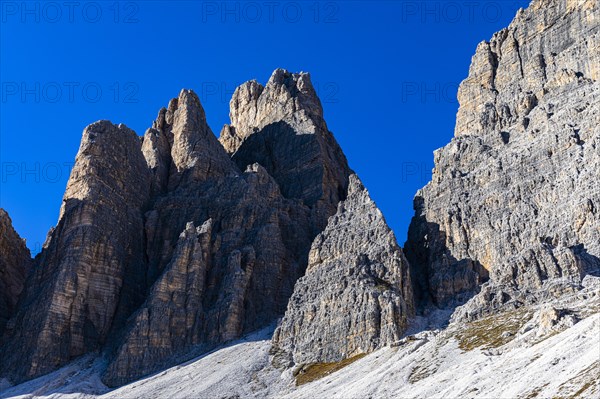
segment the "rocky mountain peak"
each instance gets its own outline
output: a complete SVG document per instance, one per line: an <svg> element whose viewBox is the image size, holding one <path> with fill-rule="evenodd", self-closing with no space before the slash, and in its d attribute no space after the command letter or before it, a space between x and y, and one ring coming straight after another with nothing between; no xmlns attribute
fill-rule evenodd
<svg viewBox="0 0 600 399"><path fill-rule="evenodd" d="M167 108L162 108L152 126L145 134L142 147L145 158L154 175L153 190L159 193L175 189L181 185L194 184L206 180L239 173L236 167L217 140L207 123L204 110L196 93L191 90L182 89L178 97L170 101Z"/></svg>
<svg viewBox="0 0 600 399"><path fill-rule="evenodd" d="M313 134L317 128L322 128L324 123L321 103L314 89L308 73L291 73L283 69L278 69L273 72L265 87L254 80L245 83L238 87L234 93L230 105L230 112L231 124L224 127L221 133L220 141L229 153L234 153L246 138L263 129L267 125L283 121L291 125L294 129Z"/></svg>
<svg viewBox="0 0 600 399"><path fill-rule="evenodd" d="M490 312L517 307L576 289L584 276L600 268L599 219L596 204L600 202L596 187L600 142L600 84L598 80L598 66L600 62L600 4L596 1L578 1L538 0L527 9L519 11L510 26L478 46L467 77L460 86L458 96L460 102L454 139L445 147L435 152L435 167L431 182L416 194L415 213L405 248L412 268L417 292L423 293L439 306L464 301L481 289L481 293L456 312L456 318L474 318Z"/></svg>
<svg viewBox="0 0 600 399"><path fill-rule="evenodd" d="M86 127L64 196L59 221L47 245L36 259L36 265L28 279L21 304L7 326L0 349L0 373L16 381L32 378L46 373L74 358L102 346L112 331L123 326L127 317L141 302L144 292L145 263L144 258L143 209L149 202L150 175L143 157L139 137L124 125L115 125L107 121L99 121Z"/></svg>
<svg viewBox="0 0 600 399"><path fill-rule="evenodd" d="M240 170L245 170L247 166L256 163L262 165L278 184L284 197L290 199L298 199L311 208L315 235L324 228L328 217L336 212L334 205L345 198L350 170L345 157L323 119L321 105L307 73L291 73L282 69L274 71L264 88L255 81L247 82L237 89L230 103L232 124L224 126L219 139Z"/></svg>
<svg viewBox="0 0 600 399"><path fill-rule="evenodd" d="M276 365L303 367L311 364L339 362L360 354L368 353L380 347L399 341L408 324L408 320L414 313L413 297L407 262L381 212L370 197L359 178L353 174L350 179L347 199L338 204L337 213L331 217L324 231L317 236L312 245L306 275L297 282L284 317L274 335L273 350Z"/></svg>
<svg viewBox="0 0 600 399"><path fill-rule="evenodd" d="M461 369L455 358L465 359L474 372L467 379L474 382L502 351L528 350L590 316L569 345L590 348L587 335L597 323L598 279L600 268L600 195L597 176L600 168L600 84L598 74L600 39L600 6L597 1L535 0L528 9L520 10L511 25L478 45L467 77L460 87L455 138L436 153L432 181L417 193L404 252L363 183L353 171L323 118L323 111L308 74L277 69L265 85L250 80L236 90L230 103L230 121L217 140L208 126L202 105L193 90L183 90L162 109L142 139L125 126L99 120L85 129L58 220L24 284L30 255L0 210L0 371L0 385L17 383L49 373L83 355L97 356L92 376L110 387L122 385L185 361L277 323L270 345L265 335L260 345L261 359L235 366L224 373L245 369L243 378L224 381L219 357L228 352L232 358L241 352L237 343L203 358L222 393L240 381L248 384L227 395L294 394L289 378L310 371L323 374L386 346L399 346L365 359L371 370L379 371L421 396L438 396L442 390L419 382L436 374L447 383L444 366ZM562 374L586 386L578 393L591 391L587 380L597 359L587 356L578 373ZM383 397L391 391L385 385L358 391L355 383L348 392ZM478 380L476 386L461 387L459 396L488 391ZM563 353L557 350L557 357L544 359L541 366L556 365ZM433 327L443 330L421 332L402 338L410 330ZM524 369L541 358L531 352ZM465 353L485 344L491 346L471 355ZM325 381L334 396L343 391Z"/></svg>

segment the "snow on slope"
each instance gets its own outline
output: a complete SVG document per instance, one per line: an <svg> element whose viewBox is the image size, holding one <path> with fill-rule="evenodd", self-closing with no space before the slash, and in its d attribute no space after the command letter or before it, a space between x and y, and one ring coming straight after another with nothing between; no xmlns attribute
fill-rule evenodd
<svg viewBox="0 0 600 399"><path fill-rule="evenodd" d="M600 369L600 314L595 314L566 331L528 348L516 348L497 356L478 351L462 352L454 341L440 347L436 345L439 337L427 342L426 338L403 348L386 348L362 359L328 377L307 385L284 397L289 398L352 398L356 397L443 398L504 398L541 397L570 397L588 383L595 381L583 397L600 397L599 375ZM422 373L423 378L410 383L411 375L418 366L428 364L431 375L426 372ZM581 376L585 382L578 381L577 376Z"/></svg>
<svg viewBox="0 0 600 399"><path fill-rule="evenodd" d="M86 356L53 373L3 391L0 381L0 398L145 398L321 398L484 398L488 399L515 398L569 398L574 397L600 399L600 278L588 278L588 287L569 298L563 298L553 303L554 308L561 309L567 316L553 329L542 329L543 307L499 315L488 324L452 325L443 330L425 331L406 338L396 346L379 350L322 379L296 388L291 370L282 372L271 367L269 355L272 326L204 356L111 391L100 382L99 375L104 361ZM581 321L568 315L584 315Z"/></svg>

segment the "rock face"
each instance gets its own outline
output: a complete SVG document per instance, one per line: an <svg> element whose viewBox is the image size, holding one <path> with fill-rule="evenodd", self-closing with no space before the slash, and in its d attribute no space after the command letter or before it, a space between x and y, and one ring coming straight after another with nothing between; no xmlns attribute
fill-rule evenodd
<svg viewBox="0 0 600 399"><path fill-rule="evenodd" d="M219 343L233 339L267 324L283 313L295 281L304 271L306 259L312 236L308 223L310 210L304 206L281 196L278 186L260 165L254 165L241 175L225 179L214 184L201 185L185 194L172 194L157 202L157 209L148 214L147 231L165 237L180 221L190 220L182 226L182 233L171 242L176 243L169 261L151 290L146 302L134 316L123 342L119 347L103 379L107 384L117 385L156 370L172 361L174 355L193 355ZM150 243L155 241L149 233Z"/></svg>
<svg viewBox="0 0 600 399"><path fill-rule="evenodd" d="M370 352L382 346L399 340L407 326L409 317L414 315L413 298L407 262L383 216L356 175L351 175L347 199L339 204L337 213L329 219L328 227L313 241L306 275L297 282L284 317L273 338L273 351L276 355L276 362L284 366L338 362L356 355Z"/></svg>
<svg viewBox="0 0 600 399"><path fill-rule="evenodd" d="M58 224L42 252L36 259L36 266L28 280L18 312L8 323L4 338L5 343L0 350L0 368L2 375L10 377L14 381L22 381L51 371L75 357L98 348L105 343L111 329L123 324L126 318L143 299L145 267L144 257L143 208L148 198L150 175L141 152L141 144L136 134L122 125L116 126L105 120L88 126L84 132L80 148L64 196Z"/></svg>
<svg viewBox="0 0 600 399"><path fill-rule="evenodd" d="M102 379L107 385L117 386L267 325L283 314L296 280L304 274L311 243L346 194L350 171L346 160L322 118L322 108L307 74L293 74L277 69L255 104L242 101L246 89L260 86L252 81L238 88L230 107L238 147L232 158L211 131L197 95L185 89L162 110L142 140L124 126L101 121L86 128L64 199L59 222L45 245L16 315L8 323L1 352L0 375L17 382L44 374L89 351L103 350L109 362Z"/></svg>
<svg viewBox="0 0 600 399"><path fill-rule="evenodd" d="M254 163L262 164L278 184L284 197L300 199L311 208L312 225L316 227L315 234L323 230L327 222L327 218L335 212L337 203L344 198L347 189L349 170L345 156L326 125L321 104L312 85L309 74L305 73L293 74L279 68L272 75L265 87L254 81L246 82L234 92L230 105L231 125L225 125L220 136L220 140L226 150L232 154L232 158L242 170Z"/></svg>
<svg viewBox="0 0 600 399"><path fill-rule="evenodd" d="M501 307L509 307L555 295L578 285L583 276L600 268L600 224L598 178L600 163L600 8L598 1L535 0L528 9L519 11L509 27L495 34L491 40L480 44L472 61L469 76L460 86L458 95L460 103L454 137L451 143L435 153L435 168L432 180L415 198L415 212L405 249L412 268L412 275L419 302L447 306L465 300L479 290L482 283L481 292L454 316L469 319ZM557 278L564 283L556 285Z"/></svg>
<svg viewBox="0 0 600 399"><path fill-rule="evenodd" d="M122 341L117 346L102 380L109 385L119 385L169 365L271 323L284 312L296 280L304 274L311 242L345 195L349 172L346 160L322 119L320 103L306 74L298 75L277 69L262 92L265 96L253 112L240 98L254 95L251 88L263 87L251 81L238 88L231 103L231 117L241 135L235 139L239 147L231 159L207 126L203 111L195 94L185 91L164 110L145 135L142 147L149 167L154 176L153 191L156 195L146 217L149 296L140 309L132 316ZM293 149L302 153L298 158L284 156L287 150L291 154ZM237 155L244 153L243 162ZM249 112L255 119L249 122ZM231 132L236 128L226 127Z"/></svg>
<svg viewBox="0 0 600 399"><path fill-rule="evenodd" d="M22 292L26 276L30 269L32 260L29 249L27 248L23 239L14 230L11 219L5 210L0 208L0 337L9 318L14 314L20 294Z"/></svg>
<svg viewBox="0 0 600 399"><path fill-rule="evenodd" d="M89 351L99 351L107 365L101 380L110 387L120 385L199 354L283 318L273 338L275 361L283 366L338 362L400 340L417 308L432 304L443 307L469 302L455 313L455 320L471 319L502 309L539 301L578 288L584 275L600 270L600 194L597 177L600 166L600 6L593 0L534 0L528 10L520 10L512 24L478 47L468 77L459 88L460 105L453 142L436 153L433 180L417 194L406 250L410 267L385 220L356 175L352 173L343 154L324 121L321 104L307 74L276 70L265 86L251 80L236 89L230 104L231 124L225 125L218 140L207 124L203 108L195 93L185 89L162 110L142 139L126 127L103 121L86 127L56 227L52 230L17 303L28 260L24 245L0 213L0 330L6 323L0 346L0 377L19 382L48 372ZM540 313L537 323L549 332L570 321L551 310Z"/></svg>
<svg viewBox="0 0 600 399"><path fill-rule="evenodd" d="M145 133L142 148L145 157L154 177L153 187L155 193L163 193L167 191L173 191L179 187L225 176L237 174L237 170L207 124L204 110L196 94L190 90L182 90L177 98L172 99L169 103L168 108L162 108L152 127Z"/></svg>

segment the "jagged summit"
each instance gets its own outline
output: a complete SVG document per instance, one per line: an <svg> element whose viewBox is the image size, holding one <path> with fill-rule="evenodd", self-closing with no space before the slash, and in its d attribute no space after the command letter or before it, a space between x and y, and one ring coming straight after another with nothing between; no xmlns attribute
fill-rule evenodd
<svg viewBox="0 0 600 399"><path fill-rule="evenodd" d="M256 99L251 138L245 137L233 157L228 154L207 125L204 109L194 91L184 89L162 109L142 139L125 126L101 120L86 127L65 194L58 225L53 229L24 291L22 302L5 333L0 350L0 374L16 382L42 375L87 352L101 350L109 361L102 380L109 385L119 385L152 372L185 356L189 357L273 322L284 312L296 280L304 274L311 242L326 224L345 195L350 172L345 157L321 117L322 111L307 74L292 74L278 69ZM235 105L247 87L252 99L253 82L240 87L232 103L232 120L242 127L252 113ZM203 226L199 233L190 234L190 226ZM290 149L303 150L290 157ZM315 103L320 110L314 115Z"/></svg>
<svg viewBox="0 0 600 399"><path fill-rule="evenodd" d="M415 215L409 231L406 249L417 291L439 306L464 301L481 289L481 293L458 311L455 317L474 318L503 309L510 309L575 290L584 276L600 267L600 215L597 210L600 201L597 179L600 162L600 88L598 69L600 62L600 7L596 1L540 1L519 12L509 27L495 34L491 40L480 44L472 60L469 75L460 86L458 94L460 106L457 116L455 136L447 146L435 152L435 167L431 182L416 194Z"/></svg>
<svg viewBox="0 0 600 399"><path fill-rule="evenodd" d="M326 130L323 119L323 112L321 103L314 89L308 73L291 73L283 69L278 69L273 72L265 87L254 80L244 83L236 89L230 102L230 113L231 125L225 125L221 132L220 141L229 153L237 151L243 140L270 124L285 121L295 129L307 133L316 133L316 129Z"/></svg>
<svg viewBox="0 0 600 399"><path fill-rule="evenodd" d="M461 84L455 136L447 146L435 152L433 180L417 193L404 255L385 219L348 163L323 118L323 109L307 74L276 70L264 86L253 80L238 87L230 103L230 120L217 139L210 130L197 95L185 89L162 110L141 140L129 128L103 120L86 127L64 198L60 219L23 284L28 254L0 210L0 325L9 318L0 342L0 388L54 372L7 392L46 394L71 391L72 385L97 395L149 375L153 376L111 392L109 396L363 397L592 396L598 394L596 357L600 268L600 201L597 176L600 169L600 85L598 78L600 39L600 6L597 1L535 0L527 10L520 10L511 25L478 46L467 79Z"/></svg>
<svg viewBox="0 0 600 399"><path fill-rule="evenodd" d="M274 335L272 352L276 355L275 362L284 366L300 366L318 363L334 363L369 352L399 340L406 329L410 317L414 316L413 298L407 262L382 214L370 197L359 178L353 174L350 179L347 199L338 204L338 209L323 232L317 236L312 245L306 275L297 282L284 317Z"/></svg>

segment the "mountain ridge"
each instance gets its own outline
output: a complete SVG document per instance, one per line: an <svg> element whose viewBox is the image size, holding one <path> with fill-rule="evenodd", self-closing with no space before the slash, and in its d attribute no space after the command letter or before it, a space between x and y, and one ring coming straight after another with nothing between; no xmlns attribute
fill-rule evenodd
<svg viewBox="0 0 600 399"><path fill-rule="evenodd" d="M572 358L577 344L589 348L600 296L597 281L600 270L600 194L596 176L600 166L600 6L594 1L533 0L529 8L519 10L511 25L478 45L467 77L458 89L459 106L454 136L448 145L436 151L432 180L415 195L413 218L404 249L400 248L394 235L327 126L309 74L276 69L265 85L250 80L236 89L230 103L230 119L217 138L208 125L202 105L194 91L184 89L162 109L142 139L125 126L99 120L85 129L57 223L24 283L27 260L0 266L17 275L0 317L8 320L0 342L0 373L6 387L69 369L69 363L82 356L95 360L87 369L99 393L130 383L200 356L198 361L232 351L254 372L243 389L257 388L258 396L336 394L318 381L295 389L303 375L354 361L378 368L376 353L390 355L394 348L415 362L397 370L407 381L386 384L415 393L443 394L418 385L428 379L459 395L476 395L435 379L452 356L462 359L474 376L488 357L498 356L508 362L520 347L535 358L542 350L559 348L542 342L559 334ZM589 352L566 373L576 380L572 393L598 394L598 387L588 380L595 367ZM248 345L262 359L256 363L226 345L275 324L274 333L259 334L262 344ZM21 243L7 221L0 247L17 254L10 259L24 259ZM355 392L394 394L367 384ZM352 365L334 374L348 380L357 371ZM233 378L229 367L215 378ZM262 379L273 388L255 386ZM534 394L522 386L519 395Z"/></svg>

